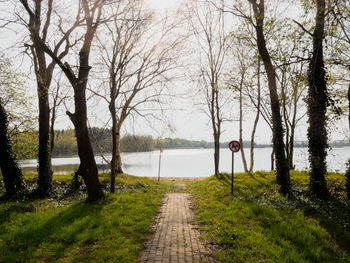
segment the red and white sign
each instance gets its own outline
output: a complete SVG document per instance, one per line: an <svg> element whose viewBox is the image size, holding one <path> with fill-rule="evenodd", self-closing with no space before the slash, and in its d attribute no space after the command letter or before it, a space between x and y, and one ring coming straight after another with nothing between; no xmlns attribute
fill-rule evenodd
<svg viewBox="0 0 350 263"><path fill-rule="evenodd" d="M233 152L238 152L240 150L241 146L239 142L234 140L230 142L229 145L229 149Z"/></svg>

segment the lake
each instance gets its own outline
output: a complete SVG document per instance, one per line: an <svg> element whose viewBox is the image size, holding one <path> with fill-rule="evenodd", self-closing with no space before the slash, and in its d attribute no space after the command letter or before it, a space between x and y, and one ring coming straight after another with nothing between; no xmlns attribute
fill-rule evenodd
<svg viewBox="0 0 350 263"><path fill-rule="evenodd" d="M162 151L161 158L161 164L160 175L164 177L204 177L212 175L214 171L213 154L213 149L171 149ZM158 151L131 153L122 153L123 167L125 173L138 176L154 177L158 177L159 153L159 149ZM344 172L346 163L350 155L350 147L340 147L330 150L327 158L329 171ZM79 164L79 158L75 155L74 157L52 158L55 173L71 173L77 169ZM265 148L259 148L255 149L255 161L254 170L256 171L263 170L270 171L270 163L271 147ZM297 170L303 170L308 169L308 159L307 148L295 148L295 164ZM231 172L231 160L232 157L230 149L221 149L220 172ZM36 172L37 160L33 159L24 161L21 165L25 172ZM234 157L235 161L235 172L242 172L244 171L240 153L235 153ZM96 156L96 161L100 172L108 172L108 168L100 156ZM249 149L245 149L246 157L249 166ZM107 159L111 156L107 154Z"/></svg>

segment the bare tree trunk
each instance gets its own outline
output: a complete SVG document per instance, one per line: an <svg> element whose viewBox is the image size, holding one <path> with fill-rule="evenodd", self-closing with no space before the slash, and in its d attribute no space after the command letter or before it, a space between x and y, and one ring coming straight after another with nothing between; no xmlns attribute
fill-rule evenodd
<svg viewBox="0 0 350 263"><path fill-rule="evenodd" d="M217 107L218 100L218 96L217 85L212 82L211 85L211 104L210 111L212 124L214 141L214 171L216 176L218 176L219 172L220 148L220 122L218 122L218 112L216 111L220 110ZM213 81L215 78L215 76L212 76Z"/></svg>
<svg viewBox="0 0 350 263"><path fill-rule="evenodd" d="M290 178L287 160L285 155L284 134L281 115L280 114L280 107L277 90L276 78L276 74L273 66L271 60L270 55L268 51L266 46L266 42L264 34L264 0L260 0L259 4L254 0L247 0L252 4L255 17L256 21L256 26L255 26L257 38L257 43L258 49L264 65L268 80L269 91L271 106L272 117L273 135L273 147L275 155L276 161L276 166L277 170L276 175L277 182L280 186L280 192L283 194L287 194L290 189Z"/></svg>
<svg viewBox="0 0 350 263"><path fill-rule="evenodd" d="M289 165L289 169L293 170L295 169L294 160L294 142L295 130L295 126L293 125L292 124L290 133L289 150L289 160L288 158Z"/></svg>
<svg viewBox="0 0 350 263"><path fill-rule="evenodd" d="M252 172L253 172L254 164L254 152L255 136L256 130L260 115L261 91L260 74L260 57L258 60L257 83L258 94L257 97L257 110L251 135L250 146L250 166L249 171Z"/></svg>
<svg viewBox="0 0 350 263"><path fill-rule="evenodd" d="M80 74L87 76L82 79L86 81L78 82L74 90L75 114L69 113L68 114L75 128L77 141L78 150L78 154L80 159L80 163L79 172L83 179L87 187L88 195L88 201L93 202L99 200L103 197L103 193L98 179L98 171L92 148L88 131L87 122L86 90L86 84L89 67L80 69ZM81 52L81 56L85 56L83 52Z"/></svg>
<svg viewBox="0 0 350 263"><path fill-rule="evenodd" d="M4 181L7 196L10 197L14 196L25 190L25 184L24 184L22 172L17 163L11 144L8 134L8 120L7 115L2 103L1 98L0 100L0 160L0 166Z"/></svg>
<svg viewBox="0 0 350 263"><path fill-rule="evenodd" d="M243 119L243 97L242 93L244 76L244 72L242 72L241 81L240 80L239 101L239 141L241 145L241 155L244 168L244 172L248 172L248 169L244 151L243 138L243 129L242 125Z"/></svg>
<svg viewBox="0 0 350 263"><path fill-rule="evenodd" d="M294 87L294 92L293 97L294 103L293 118L290 127L290 134L289 153L289 169L295 169L294 160L294 144L295 130L297 123L297 119L296 121L297 115L297 107L298 107L297 103L298 101L296 91Z"/></svg>
<svg viewBox="0 0 350 263"><path fill-rule="evenodd" d="M39 112L39 144L38 161L39 165L38 170L38 192L42 195L48 195L52 187L52 172L51 161L50 138L50 113L48 93L48 87L43 83L39 83L42 81L38 79L38 90ZM42 76L41 74L38 75Z"/></svg>
<svg viewBox="0 0 350 263"><path fill-rule="evenodd" d="M122 166L121 154L120 149L120 130L118 130L116 136L116 171L119 175L119 173L123 173Z"/></svg>
<svg viewBox="0 0 350 263"><path fill-rule="evenodd" d="M282 81L281 85L282 95L282 107L283 117L285 129L285 149L288 166L289 170L290 168L289 164L290 162L290 129L288 121L287 106L287 99L285 81L285 72L283 72L282 75Z"/></svg>
<svg viewBox="0 0 350 263"><path fill-rule="evenodd" d="M219 136L218 134L214 134L214 161L215 175L218 176L219 172L219 167L220 151Z"/></svg>
<svg viewBox="0 0 350 263"><path fill-rule="evenodd" d="M75 128L78 148L78 153L80 160L79 173L83 178L87 188L88 196L88 201L92 202L102 199L103 193L98 177L98 171L91 144L87 124L87 116L86 93L87 83L90 69L89 58L92 42L96 32L97 28L101 22L102 8L106 2L102 0L96 0L91 3L87 0L81 0L81 4L84 14L84 22L86 30L82 40L83 44L79 52L79 64L77 77L68 63L63 63L62 60L67 53L70 45L68 44L59 56L58 53L59 46L53 50L46 44L45 39L41 37L38 30L31 30L31 35L33 42L37 44L37 51L44 52L52 58L54 62L58 64L67 77L73 88L74 92L75 113L67 112ZM20 0L30 16L30 22L34 19L38 19L38 23L34 23L34 27L40 27L40 9L41 1L35 1L36 10L34 14L26 0ZM79 10L76 21L63 37L62 42L67 42L66 38L77 26L81 24L80 14L81 10ZM55 64L51 62L50 66L53 68ZM48 79L50 79L49 74L52 70L48 71ZM50 23L46 23L47 27ZM47 128L47 133L50 131ZM48 2L52 4L53 1Z"/></svg>
<svg viewBox="0 0 350 263"><path fill-rule="evenodd" d="M111 193L114 193L115 191L115 180L116 162L116 158L117 152L116 148L117 144L117 122L115 112L115 107L114 105L115 101L111 100L110 104L110 108L112 120L112 150L111 169L111 184L110 189Z"/></svg>
<svg viewBox="0 0 350 263"><path fill-rule="evenodd" d="M326 165L326 160L328 143L327 128L327 120L326 115L328 99L326 79L326 75L323 58L323 44L325 20L325 0L317 0L316 23L313 36L313 52L309 67L309 80L308 101L307 99L309 123L308 132L309 159L311 168L310 173L310 191L320 198L326 198L329 194L326 183L325 176L327 170Z"/></svg>
<svg viewBox="0 0 350 263"><path fill-rule="evenodd" d="M123 173L122 168L121 158L120 151L120 127L117 122L117 119L115 114L111 114L112 116L112 149L111 170L111 186L110 190L113 194L115 191L115 178L116 174L121 173ZM112 105L112 111L114 110ZM112 102L114 100L111 100L111 104Z"/></svg>
<svg viewBox="0 0 350 263"><path fill-rule="evenodd" d="M56 110L54 107L52 110L51 124L50 127L50 151L51 157L53 152L55 140L55 134L54 127L56 116Z"/></svg>

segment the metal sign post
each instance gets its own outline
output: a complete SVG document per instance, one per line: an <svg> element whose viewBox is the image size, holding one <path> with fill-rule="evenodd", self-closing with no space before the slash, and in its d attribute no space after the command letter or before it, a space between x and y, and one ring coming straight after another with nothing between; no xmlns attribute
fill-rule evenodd
<svg viewBox="0 0 350 263"><path fill-rule="evenodd" d="M239 142L234 140L229 143L229 148L232 152L232 165L231 182L231 195L233 195L233 190L234 174L234 153L239 151L241 147L240 143Z"/></svg>

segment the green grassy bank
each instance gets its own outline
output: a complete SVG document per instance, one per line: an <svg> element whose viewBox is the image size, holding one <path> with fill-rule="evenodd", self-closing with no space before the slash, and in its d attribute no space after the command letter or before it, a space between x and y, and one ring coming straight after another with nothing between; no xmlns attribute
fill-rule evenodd
<svg viewBox="0 0 350 263"><path fill-rule="evenodd" d="M167 186L151 180L123 175L118 177L116 187L117 191L114 195L107 193L104 200L96 204L89 204L84 201L85 195L77 195L78 201L71 198L51 199L0 203L0 262L137 262L137 257L142 247L143 242L148 238L152 231L150 227L158 210L162 194L167 190ZM61 176L57 179L56 184L64 184L70 180L71 176ZM26 179L29 183L32 176L28 175Z"/></svg>
<svg viewBox="0 0 350 263"><path fill-rule="evenodd" d="M308 176L304 173L293 172L291 176L293 185L293 193L287 198L281 196L275 183L275 177L270 173L239 174L235 175L234 196L230 192L230 175L224 174L220 175L220 180L213 177L203 181L189 183L189 188L195 198L195 203L197 210L197 219L200 229L210 243L216 247L216 251L213 256L223 262L321 262L350 262L350 204L345 198L342 175L329 175L327 179L333 196L329 201L320 201L309 195L307 190Z"/></svg>

